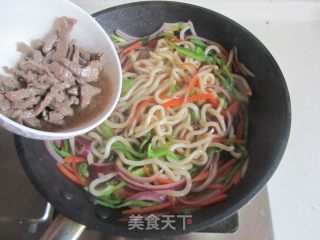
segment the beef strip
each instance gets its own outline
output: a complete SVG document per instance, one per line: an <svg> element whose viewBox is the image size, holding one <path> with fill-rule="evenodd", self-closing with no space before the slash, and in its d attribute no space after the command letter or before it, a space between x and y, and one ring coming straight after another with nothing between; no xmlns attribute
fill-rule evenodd
<svg viewBox="0 0 320 240"><path fill-rule="evenodd" d="M80 86L80 104L81 108L85 108L90 102L93 97L97 95L101 92L101 89L96 87L94 87L88 84L85 84Z"/></svg>
<svg viewBox="0 0 320 240"><path fill-rule="evenodd" d="M46 65L51 63L52 61L52 57L54 53L54 51L50 51L44 58L43 62L45 63L43 64L47 64Z"/></svg>
<svg viewBox="0 0 320 240"><path fill-rule="evenodd" d="M17 121L20 123L24 123L24 120L31 118L34 118L35 117L33 111L34 110L24 110L26 111L20 110L21 112L22 113L17 116Z"/></svg>
<svg viewBox="0 0 320 240"><path fill-rule="evenodd" d="M53 94L51 94L51 92L48 94L47 94L41 103L35 108L34 112L34 116L36 116L40 114L46 107L48 107L53 99Z"/></svg>
<svg viewBox="0 0 320 240"><path fill-rule="evenodd" d="M28 57L28 58L33 60L38 63L41 63L43 59L42 53L38 50L32 48L28 45L27 44L22 42L18 42L17 45L17 51L21 52L23 54Z"/></svg>
<svg viewBox="0 0 320 240"><path fill-rule="evenodd" d="M88 66L87 66L83 68L77 63L69 61L68 59L62 59L61 58L60 63L72 72L72 73L81 78L87 82L93 82L98 81L99 75L102 69L102 65L101 61L97 60L91 61Z"/></svg>
<svg viewBox="0 0 320 240"><path fill-rule="evenodd" d="M10 102L6 99L4 95L0 93L0 114L6 115L7 117L8 112L11 108L11 106Z"/></svg>
<svg viewBox="0 0 320 240"><path fill-rule="evenodd" d="M91 61L96 60L101 61L103 54L104 53L93 53L95 54L91 54L91 58L90 59Z"/></svg>
<svg viewBox="0 0 320 240"><path fill-rule="evenodd" d="M10 91L6 93L5 92L5 97L9 100L13 102L17 101L21 101L23 99L40 95L44 94L43 93L43 91L39 89L33 88L24 88L26 89L22 89L15 91Z"/></svg>
<svg viewBox="0 0 320 240"><path fill-rule="evenodd" d="M31 43L32 48L36 49L37 50L41 50L43 45L44 45L44 41L40 39L34 39L36 40L32 41L32 45Z"/></svg>
<svg viewBox="0 0 320 240"><path fill-rule="evenodd" d="M28 83L28 88L30 87L39 89L45 91L50 88L53 84L58 83L58 80L47 75L43 75L39 77L34 79L34 80Z"/></svg>
<svg viewBox="0 0 320 240"><path fill-rule="evenodd" d="M67 90L67 92L69 95L78 96L79 94L79 88L76 86L73 87Z"/></svg>
<svg viewBox="0 0 320 240"><path fill-rule="evenodd" d="M26 125L33 128L41 128L42 126L41 121L39 119L32 117L34 118L25 118L23 119L23 123L25 123L25 125Z"/></svg>
<svg viewBox="0 0 320 240"><path fill-rule="evenodd" d="M42 48L43 53L47 54L48 53L53 49L55 43L57 42L58 38L58 34L56 28L55 30L48 34L45 39Z"/></svg>
<svg viewBox="0 0 320 240"><path fill-rule="evenodd" d="M41 101L41 97L39 96L37 97L31 97L18 101L16 101L12 102L12 107L15 109L19 109L23 110L30 109L34 107L34 105L36 105Z"/></svg>
<svg viewBox="0 0 320 240"><path fill-rule="evenodd" d="M75 105L79 105L80 103L80 102L79 98L75 96L71 96L69 99L70 103Z"/></svg>
<svg viewBox="0 0 320 240"><path fill-rule="evenodd" d="M89 52L82 48L80 48L79 51L80 56L84 61L89 62L91 58L91 56L90 52Z"/></svg>
<svg viewBox="0 0 320 240"><path fill-rule="evenodd" d="M64 116L69 116L73 115L74 112L73 109L70 107L71 105L69 101L62 102L54 101L50 104L50 108L51 108L56 111L60 113Z"/></svg>
<svg viewBox="0 0 320 240"><path fill-rule="evenodd" d="M75 84L75 79L70 71L60 64L56 62L52 62L48 67L49 69L53 74L56 78L62 82L65 82L70 83L65 87L69 88Z"/></svg>
<svg viewBox="0 0 320 240"><path fill-rule="evenodd" d="M79 63L79 56L80 58L79 51L79 46L75 45L74 48L74 50L72 58L72 62Z"/></svg>
<svg viewBox="0 0 320 240"><path fill-rule="evenodd" d="M65 121L64 122L64 117L61 113L54 111L52 111L48 113L48 122L49 122L55 125L63 125Z"/></svg>
<svg viewBox="0 0 320 240"><path fill-rule="evenodd" d="M53 61L57 61L66 57L67 55L68 47L69 43L69 39L70 31L71 33L73 27L77 21L74 19L65 17L61 17L58 21L58 25L57 29L58 33L58 40L56 50L53 55L52 58Z"/></svg>
<svg viewBox="0 0 320 240"><path fill-rule="evenodd" d="M73 38L69 44L68 53L67 51L67 56L66 58L70 60L72 60L72 58L75 46L75 41Z"/></svg>
<svg viewBox="0 0 320 240"><path fill-rule="evenodd" d="M52 75L47 67L32 60L26 60L19 63L19 68L23 71L27 72L28 71L32 71L42 75L45 74Z"/></svg>
<svg viewBox="0 0 320 240"><path fill-rule="evenodd" d="M0 75L0 93L5 93L3 92L12 91L21 88L21 84L20 83L17 79L13 78L5 77L7 76Z"/></svg>
<svg viewBox="0 0 320 240"><path fill-rule="evenodd" d="M8 112L10 112L8 116L13 119L17 119L23 112L21 109L17 110L10 109L10 111Z"/></svg>
<svg viewBox="0 0 320 240"><path fill-rule="evenodd" d="M26 72L25 74L25 72L15 68L3 67L5 68L3 68L6 73L14 75L16 78L21 79L23 80L21 81L27 81L28 77Z"/></svg>
<svg viewBox="0 0 320 240"><path fill-rule="evenodd" d="M79 65L80 63L81 67L84 67L88 65L88 62L83 59L84 58L79 57Z"/></svg>

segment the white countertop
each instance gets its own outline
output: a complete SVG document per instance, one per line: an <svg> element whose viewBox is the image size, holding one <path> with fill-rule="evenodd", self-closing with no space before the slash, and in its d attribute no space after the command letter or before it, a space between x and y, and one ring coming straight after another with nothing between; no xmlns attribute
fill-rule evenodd
<svg viewBox="0 0 320 240"><path fill-rule="evenodd" d="M310 239L317 239L320 234L320 230L318 220L320 220L320 193L319 189L320 177L320 109L319 105L320 79L320 62L319 58L320 50L320 1L301 1L259 0L253 1L237 0L218 0L214 1L206 0L185 0L184 2L195 4L211 9L233 19L248 29L266 45L280 66L286 79L290 93L292 108L292 124L290 137L286 152L278 169L268 185L275 239L288 239L293 240ZM124 3L133 2L129 0L72 0L91 14L99 10ZM246 238L249 240L254 238Z"/></svg>

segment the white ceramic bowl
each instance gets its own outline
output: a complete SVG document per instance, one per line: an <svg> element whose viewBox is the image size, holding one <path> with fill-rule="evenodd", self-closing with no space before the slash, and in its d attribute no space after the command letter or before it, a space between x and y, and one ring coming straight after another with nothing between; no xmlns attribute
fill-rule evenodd
<svg viewBox="0 0 320 240"><path fill-rule="evenodd" d="M115 49L112 42L103 29L90 15L80 8L67 0L10 0L1 3L0 26L1 31L0 44L0 74L4 74L2 66L14 67L21 56L16 50L16 42L21 41L28 43L37 38L41 39L52 29L54 22L58 17L65 16L74 18L78 21L71 34L72 38L76 39L77 44L92 52L104 52L104 68L110 81L111 95L106 106L96 118L89 122L85 123L80 127L74 128L60 132L49 132L33 129L19 124L0 114L0 126L16 134L29 138L45 140L61 139L83 134L91 130L103 122L113 111L120 97L122 79L121 70L121 66Z"/></svg>

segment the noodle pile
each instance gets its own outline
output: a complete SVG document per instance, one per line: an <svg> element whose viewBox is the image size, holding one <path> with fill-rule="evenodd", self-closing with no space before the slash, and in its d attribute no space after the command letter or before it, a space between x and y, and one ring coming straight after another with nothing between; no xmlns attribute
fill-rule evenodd
<svg viewBox="0 0 320 240"><path fill-rule="evenodd" d="M99 127L85 135L62 143L47 142L49 148L54 148L53 153L61 157L61 149L70 147L69 155L64 157L58 164L59 169L72 180L81 185L95 197L98 204L114 208L130 207L123 214L146 213L169 209L186 209L202 207L224 200L227 196L227 191L233 186L238 184L243 177L248 164L247 143L247 131L248 119L246 107L252 93L245 77L254 76L238 59L236 47L229 52L217 43L198 36L191 21L184 23L165 24L155 34L140 39L131 37L118 30L118 36L113 36L118 47L123 69L123 86L120 100L111 116Z"/></svg>

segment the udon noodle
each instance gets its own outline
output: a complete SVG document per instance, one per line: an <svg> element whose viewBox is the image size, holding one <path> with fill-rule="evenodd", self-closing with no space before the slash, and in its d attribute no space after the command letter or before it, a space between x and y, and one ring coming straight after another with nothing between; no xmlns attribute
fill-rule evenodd
<svg viewBox="0 0 320 240"><path fill-rule="evenodd" d="M114 208L128 207L132 209L122 211L126 214L155 212L167 209L184 209L197 208L213 204L226 199L228 190L239 183L245 172L248 164L247 141L247 133L248 119L246 107L252 93L245 77L254 76L239 60L236 47L228 51L216 42L198 36L191 21L184 23L166 23L155 33L147 37L141 38L132 37L118 30L113 37L119 50L119 54L123 69L123 85L120 99L113 113L103 124L87 134L68 141L46 142L50 151L59 160L58 167L65 175L95 196L98 204Z"/></svg>

